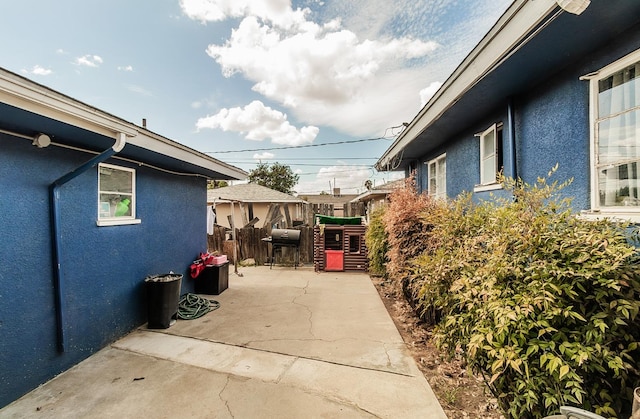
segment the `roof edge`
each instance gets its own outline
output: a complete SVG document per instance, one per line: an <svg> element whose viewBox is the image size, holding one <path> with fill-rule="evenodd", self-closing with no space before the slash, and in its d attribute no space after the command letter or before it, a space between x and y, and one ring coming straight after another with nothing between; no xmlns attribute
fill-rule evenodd
<svg viewBox="0 0 640 419"><path fill-rule="evenodd" d="M122 133L127 136L127 143L200 167L208 171L213 170L232 179L244 179L248 175L244 170L220 161L194 149L147 130L134 124L56 91L10 71L0 68L0 99L6 104L29 112L33 112L49 118L115 139ZM215 170L211 168L212 164L216 166Z"/></svg>
<svg viewBox="0 0 640 419"><path fill-rule="evenodd" d="M469 90L496 67L517 48L525 43L528 36L555 10L560 10L556 0L515 0L490 30L447 79L434 95L377 161L374 167L379 171L391 171L396 170L402 160L402 153L405 147L424 131L436 120L440 117Z"/></svg>

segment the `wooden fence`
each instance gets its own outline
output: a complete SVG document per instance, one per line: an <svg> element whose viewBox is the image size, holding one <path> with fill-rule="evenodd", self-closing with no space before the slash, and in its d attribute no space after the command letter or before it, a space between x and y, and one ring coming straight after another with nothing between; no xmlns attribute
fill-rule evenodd
<svg viewBox="0 0 640 419"><path fill-rule="evenodd" d="M257 266L270 263L271 247L269 243L261 240L270 236L270 229L264 228L247 227L240 229L236 229L236 240L237 244L236 251L239 261L250 259L254 259ZM214 235L208 235L208 249L211 253L215 251L221 254L225 254L232 263L234 262L233 241L230 230L222 226L214 226ZM296 228L300 231L299 262L302 264L313 264L313 244L314 239L313 232L313 227L304 226ZM274 263L281 264L293 264L296 251L292 248L283 248L277 255Z"/></svg>
<svg viewBox="0 0 640 419"><path fill-rule="evenodd" d="M305 213L305 220L310 220L308 224L313 226L313 215L317 214L331 216L335 216L335 204L308 204L308 212L311 218L307 218ZM352 217L363 216L365 215L366 205L361 202L350 202L342 205L342 216Z"/></svg>

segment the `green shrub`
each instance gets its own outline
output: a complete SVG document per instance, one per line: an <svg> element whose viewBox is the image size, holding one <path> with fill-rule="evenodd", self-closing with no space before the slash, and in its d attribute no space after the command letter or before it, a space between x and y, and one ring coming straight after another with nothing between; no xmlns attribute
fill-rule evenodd
<svg viewBox="0 0 640 419"><path fill-rule="evenodd" d="M419 234L423 251L407 260L403 280L410 285L417 310L427 321L436 322L435 335L437 344L451 356L462 353L471 368L482 374L505 414L511 418L538 418L557 412L560 405L579 406L605 416L619 416L630 410L632 389L640 384L640 372L638 368L640 332L640 267L637 250L630 242L638 237L628 224L603 221L587 221L575 216L568 200L558 199L558 192L565 186L539 179L534 186L504 178L505 189L512 193L514 199L500 199L474 204L468 194L449 203L426 206L417 218L420 226L428 226L428 231Z"/></svg>
<svg viewBox="0 0 640 419"><path fill-rule="evenodd" d="M383 219L385 211L385 207L380 207L372 212L370 216L370 221L365 234L365 242L368 250L369 272L376 276L387 277L386 265L388 261L387 253L389 248L387 235L384 229Z"/></svg>

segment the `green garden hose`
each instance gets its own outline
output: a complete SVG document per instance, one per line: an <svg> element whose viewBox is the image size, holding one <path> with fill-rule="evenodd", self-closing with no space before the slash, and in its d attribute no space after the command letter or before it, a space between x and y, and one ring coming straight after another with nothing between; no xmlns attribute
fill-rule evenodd
<svg viewBox="0 0 640 419"><path fill-rule="evenodd" d="M220 304L218 301L206 299L195 294L188 293L181 296L178 307L178 318L185 320L192 320L201 317L210 312L219 308Z"/></svg>

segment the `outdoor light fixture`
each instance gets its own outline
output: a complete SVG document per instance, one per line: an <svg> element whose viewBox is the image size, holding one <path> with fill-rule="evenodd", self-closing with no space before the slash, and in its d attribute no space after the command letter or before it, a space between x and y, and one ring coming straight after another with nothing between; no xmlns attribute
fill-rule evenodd
<svg viewBox="0 0 640 419"><path fill-rule="evenodd" d="M574 14L579 15L590 5L590 0L557 0L557 4L564 10L568 12Z"/></svg>
<svg viewBox="0 0 640 419"><path fill-rule="evenodd" d="M49 136L45 134L41 133L34 137L32 144L38 147L39 148L44 148L50 145L51 144L51 140Z"/></svg>

